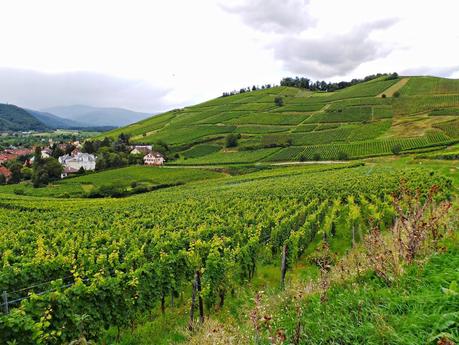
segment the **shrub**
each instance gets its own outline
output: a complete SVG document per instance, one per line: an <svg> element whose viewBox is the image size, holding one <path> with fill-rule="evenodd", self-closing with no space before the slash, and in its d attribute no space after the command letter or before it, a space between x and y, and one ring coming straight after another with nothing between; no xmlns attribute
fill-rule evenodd
<svg viewBox="0 0 459 345"><path fill-rule="evenodd" d="M398 144L394 145L391 149L391 152L396 155L400 154L401 150L401 146Z"/></svg>
<svg viewBox="0 0 459 345"><path fill-rule="evenodd" d="M338 153L338 160L347 160L349 159L348 154L342 151L341 151L339 152Z"/></svg>
<svg viewBox="0 0 459 345"><path fill-rule="evenodd" d="M225 147L229 148L232 147L237 147L238 145L238 139L240 138L240 134L228 134L225 138Z"/></svg>
<svg viewBox="0 0 459 345"><path fill-rule="evenodd" d="M383 95L380 97L385 98L387 97L386 94L381 94Z"/></svg>
<svg viewBox="0 0 459 345"><path fill-rule="evenodd" d="M275 96L274 103L277 104L275 105L279 107L283 106L284 102L282 97L281 96L277 96L276 98Z"/></svg>
<svg viewBox="0 0 459 345"><path fill-rule="evenodd" d="M315 161L319 161L321 160L321 156L320 154L316 152L316 153L313 154L313 160Z"/></svg>
<svg viewBox="0 0 459 345"><path fill-rule="evenodd" d="M395 93L394 91L393 97L397 98L400 97L400 93L401 92L397 91Z"/></svg>

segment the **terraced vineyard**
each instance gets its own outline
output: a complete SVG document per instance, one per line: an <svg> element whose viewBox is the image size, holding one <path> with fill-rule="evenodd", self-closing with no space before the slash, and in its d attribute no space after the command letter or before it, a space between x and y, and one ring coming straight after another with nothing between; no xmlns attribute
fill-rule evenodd
<svg viewBox="0 0 459 345"><path fill-rule="evenodd" d="M349 159L390 154L399 147L403 150L409 150L448 145L459 140L459 123L455 122L459 107L459 81L432 77L406 77L393 79L382 77L334 92L312 92L290 87L276 87L219 98L193 106L175 110L108 133L108 135L115 137L122 132L129 134L133 142L146 143L165 142L171 146L172 152L180 157L172 164L252 163L256 161L310 159L319 157L323 159L338 159L338 153L345 153ZM239 146L228 151L224 149L225 136L232 133L240 133ZM275 105L276 96L282 98L283 106ZM273 146L277 146L278 150L266 151Z"/></svg>

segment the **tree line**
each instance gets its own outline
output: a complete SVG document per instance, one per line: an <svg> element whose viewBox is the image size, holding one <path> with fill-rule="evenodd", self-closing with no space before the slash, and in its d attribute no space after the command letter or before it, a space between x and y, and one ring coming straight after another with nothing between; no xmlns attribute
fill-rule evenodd
<svg viewBox="0 0 459 345"><path fill-rule="evenodd" d="M327 82L323 80L312 81L311 79L304 77L286 77L281 80L280 85L283 86L294 87L301 88L313 91L321 91L330 92L335 91L351 86L385 76L386 80L390 80L398 78L398 74L394 72L389 74L387 73L379 73L367 76L361 79L356 78L349 81L331 82Z"/></svg>

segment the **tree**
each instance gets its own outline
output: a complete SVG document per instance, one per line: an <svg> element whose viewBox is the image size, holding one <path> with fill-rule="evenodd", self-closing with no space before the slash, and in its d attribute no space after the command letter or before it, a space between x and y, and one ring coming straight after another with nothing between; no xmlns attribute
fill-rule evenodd
<svg viewBox="0 0 459 345"><path fill-rule="evenodd" d="M64 151L56 144L55 143L52 147L52 152L51 156L54 158L58 159L59 157L64 155Z"/></svg>
<svg viewBox="0 0 459 345"><path fill-rule="evenodd" d="M65 148L65 154L71 154L74 149L76 148L75 146L71 144L67 144Z"/></svg>
<svg viewBox="0 0 459 345"><path fill-rule="evenodd" d="M391 148L391 152L396 155L399 155L402 149L400 145L401 144L397 144L395 145Z"/></svg>
<svg viewBox="0 0 459 345"><path fill-rule="evenodd" d="M53 179L57 179L61 176L63 169L62 165L55 159L53 158L46 158L45 161L44 165L44 169L47 173L49 178Z"/></svg>
<svg viewBox="0 0 459 345"><path fill-rule="evenodd" d="M276 96L274 100L274 103L277 104L275 105L279 107L283 106L284 102L282 97L280 96Z"/></svg>
<svg viewBox="0 0 459 345"><path fill-rule="evenodd" d="M6 179L5 175L4 175L0 173L0 184L2 185L6 183Z"/></svg>
<svg viewBox="0 0 459 345"><path fill-rule="evenodd" d="M232 147L237 147L238 145L238 139L240 138L240 134L228 134L225 139L225 147L229 148Z"/></svg>
<svg viewBox="0 0 459 345"><path fill-rule="evenodd" d="M15 161L13 161L8 164L8 167L11 172L11 176L9 182L12 183L19 183L22 177L22 175L21 170L23 166L19 162Z"/></svg>
<svg viewBox="0 0 459 345"><path fill-rule="evenodd" d="M34 160L33 165L36 166L40 165L42 162L41 147L37 146L35 149L34 156Z"/></svg>
<svg viewBox="0 0 459 345"><path fill-rule="evenodd" d="M25 180L30 180L32 177L32 169L28 167L24 166L26 167L22 167L21 172L22 178Z"/></svg>
<svg viewBox="0 0 459 345"><path fill-rule="evenodd" d="M88 140L84 142L82 150L84 152L91 154L95 152L96 152L96 150L93 142L89 140Z"/></svg>

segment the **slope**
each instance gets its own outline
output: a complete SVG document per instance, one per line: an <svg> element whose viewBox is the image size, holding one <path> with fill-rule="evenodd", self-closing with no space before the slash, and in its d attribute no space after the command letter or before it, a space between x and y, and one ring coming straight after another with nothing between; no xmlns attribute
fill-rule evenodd
<svg viewBox="0 0 459 345"><path fill-rule="evenodd" d="M50 128L23 109L14 105L6 104L0 104L0 131L18 131L41 130L45 130Z"/></svg>
<svg viewBox="0 0 459 345"><path fill-rule="evenodd" d="M209 164L264 161L277 161L357 158L389 154L393 152L417 150L429 147L449 145L459 140L459 80L428 77L414 77L392 78L382 77L334 92L312 92L290 87L277 87L218 98L197 105L171 111L104 134L115 137L121 133L130 134L132 142L153 143L160 141L166 142L179 157L177 164ZM231 133L240 134L238 148L224 149L224 137ZM274 101L277 96L283 98L283 106L277 106Z"/></svg>

